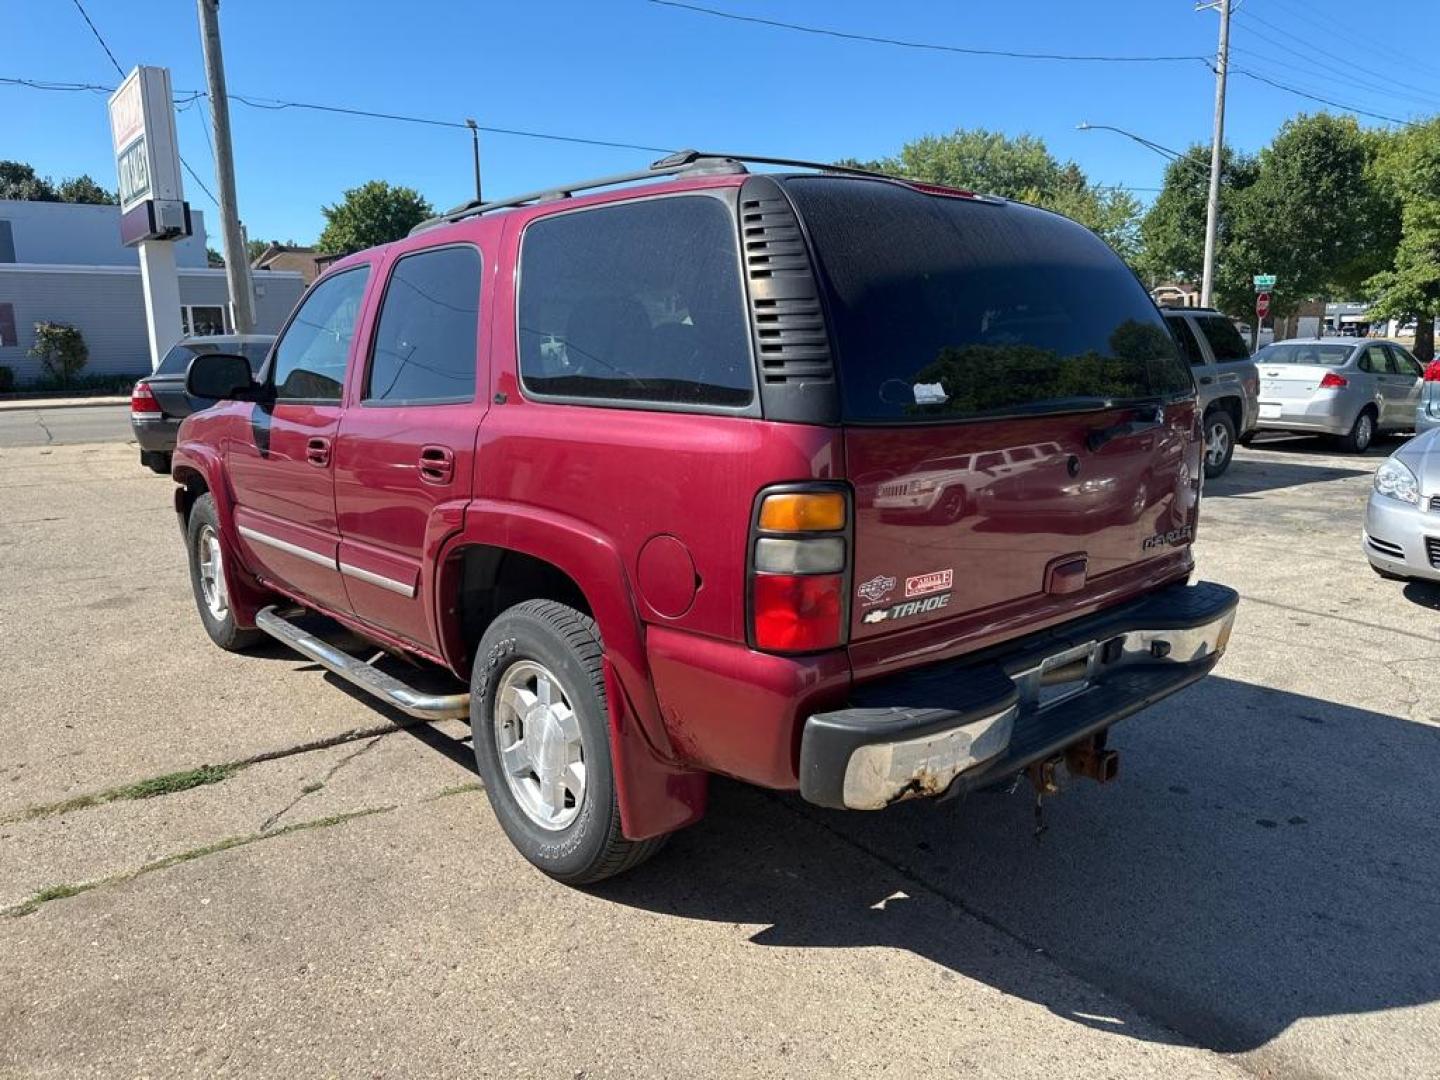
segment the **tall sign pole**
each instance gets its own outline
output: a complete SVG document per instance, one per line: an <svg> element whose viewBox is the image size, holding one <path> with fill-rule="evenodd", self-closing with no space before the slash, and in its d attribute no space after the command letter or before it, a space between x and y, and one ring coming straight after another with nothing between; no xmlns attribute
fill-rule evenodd
<svg viewBox="0 0 1440 1080"><path fill-rule="evenodd" d="M254 302L247 255L238 215L228 105L218 20L218 0L197 0L210 108L213 119L215 160L226 272L235 332L243 334L252 333L255 325Z"/></svg>
<svg viewBox="0 0 1440 1080"><path fill-rule="evenodd" d="M1218 232L1219 200L1228 59L1231 0L1218 0L1218 3L1199 5L1204 8L1219 6L1220 26L1215 70L1216 86L1210 175L1209 180L1201 296L1201 306L1212 307L1214 273Z"/></svg>
<svg viewBox="0 0 1440 1080"><path fill-rule="evenodd" d="M133 69L109 99L108 106L119 184L121 242L138 248L152 370L182 334L181 304L174 241L192 234L189 206L183 196L169 70L152 66Z"/></svg>

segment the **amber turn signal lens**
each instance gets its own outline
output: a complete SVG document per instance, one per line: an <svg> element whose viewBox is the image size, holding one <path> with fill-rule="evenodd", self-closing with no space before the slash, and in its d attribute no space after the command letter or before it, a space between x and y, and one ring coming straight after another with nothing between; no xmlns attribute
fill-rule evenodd
<svg viewBox="0 0 1440 1080"><path fill-rule="evenodd" d="M841 492L800 492L776 494L766 496L760 508L759 526L762 530L782 532L837 531L845 527L845 499Z"/></svg>

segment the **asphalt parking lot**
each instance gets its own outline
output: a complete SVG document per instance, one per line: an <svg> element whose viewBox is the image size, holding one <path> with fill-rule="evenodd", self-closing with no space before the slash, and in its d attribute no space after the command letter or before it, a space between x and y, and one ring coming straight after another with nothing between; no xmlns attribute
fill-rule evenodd
<svg viewBox="0 0 1440 1080"><path fill-rule="evenodd" d="M1440 832L1432 796L1440 769L1440 590L1382 581L1368 569L1357 543L1370 475L1394 441L1357 459L1302 438L1241 449L1229 474L1207 488L1197 553L1203 575L1238 587L1244 598L1230 649L1214 676L1115 729L1122 778L1103 788L1075 781L1050 803L1045 838L1035 841L1027 792L864 815L817 812L790 798L717 783L709 816L635 874L584 892L551 884L511 852L478 789L462 725L409 726L279 647L241 658L211 647L196 618L166 480L139 468L134 447L118 442L0 448L0 1075L940 1076L1440 1077Z"/></svg>

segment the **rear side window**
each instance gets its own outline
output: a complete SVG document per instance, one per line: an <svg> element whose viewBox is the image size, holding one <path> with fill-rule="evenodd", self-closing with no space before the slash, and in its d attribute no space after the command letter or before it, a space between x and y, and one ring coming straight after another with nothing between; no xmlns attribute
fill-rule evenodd
<svg viewBox="0 0 1440 1080"><path fill-rule="evenodd" d="M1417 359L1402 347L1390 343L1388 347L1392 355L1397 373L1419 377L1423 375L1424 368Z"/></svg>
<svg viewBox="0 0 1440 1080"><path fill-rule="evenodd" d="M533 395L657 404L670 407L744 407L753 398L753 370L738 262L737 226L727 205L711 196L678 196L619 204L542 218L528 225L522 241L518 306L520 365L523 386Z"/></svg>
<svg viewBox="0 0 1440 1080"><path fill-rule="evenodd" d="M349 356L369 272L368 265L322 277L303 299L275 348L273 379L278 400L328 402L340 400Z"/></svg>
<svg viewBox="0 0 1440 1080"><path fill-rule="evenodd" d="M481 266L480 252L469 246L454 246L405 256L395 263L383 300L375 336L367 388L362 400L372 404L428 403L471 401L475 391Z"/></svg>
<svg viewBox="0 0 1440 1080"><path fill-rule="evenodd" d="M845 417L856 422L923 421L1095 409L1113 402L1193 395L1194 381L1150 297L1121 259L1088 230L1059 216L1027 206L923 194L897 183L829 177L802 177L785 182L808 228L827 288Z"/></svg>
<svg viewBox="0 0 1440 1080"><path fill-rule="evenodd" d="M1180 317L1167 317L1165 321L1176 341L1183 359L1191 365L1204 365L1206 361L1198 341L1187 319Z"/></svg>
<svg viewBox="0 0 1440 1080"><path fill-rule="evenodd" d="M1245 360L1250 359L1250 351L1242 336L1230 320L1220 315L1196 316L1196 321L1210 346L1212 352L1218 362Z"/></svg>

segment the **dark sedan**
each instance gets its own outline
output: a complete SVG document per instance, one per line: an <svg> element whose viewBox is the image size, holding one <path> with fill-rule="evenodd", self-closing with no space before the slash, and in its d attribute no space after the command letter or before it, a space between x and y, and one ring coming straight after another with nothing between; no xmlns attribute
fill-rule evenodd
<svg viewBox="0 0 1440 1080"><path fill-rule="evenodd" d="M208 399L191 398L185 391L185 377L191 360L199 353L220 352L243 355L248 361L253 372L258 373L274 340L274 335L235 335L192 336L183 339L169 350L154 373L138 381L132 391L131 406L131 425L140 448L140 462L157 473L169 474L178 426L183 418L214 403Z"/></svg>

